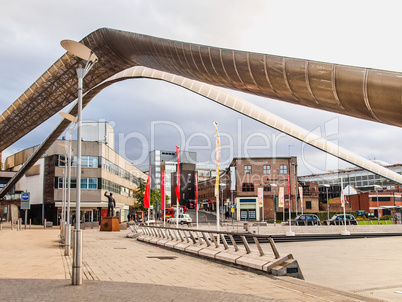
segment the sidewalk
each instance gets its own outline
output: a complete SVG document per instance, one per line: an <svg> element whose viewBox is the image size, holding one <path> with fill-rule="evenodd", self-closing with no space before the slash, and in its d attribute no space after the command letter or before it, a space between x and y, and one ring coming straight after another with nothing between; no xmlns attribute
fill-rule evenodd
<svg viewBox="0 0 402 302"><path fill-rule="evenodd" d="M185 301L189 300L194 301L380 301L365 297L320 286L289 278L275 278L208 261L143 243L125 237L127 231L111 233L88 229L83 231L84 245L83 255L84 275L83 286L70 286L71 260L64 256L64 250L60 245L58 238L59 228L17 230L3 229L0 233L0 292L3 301L108 301L112 299L116 301Z"/></svg>

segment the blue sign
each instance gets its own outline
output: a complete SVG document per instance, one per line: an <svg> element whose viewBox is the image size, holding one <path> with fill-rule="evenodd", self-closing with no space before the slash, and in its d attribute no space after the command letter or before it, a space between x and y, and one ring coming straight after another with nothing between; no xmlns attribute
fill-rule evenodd
<svg viewBox="0 0 402 302"><path fill-rule="evenodd" d="M27 192L25 192L21 194L21 200L24 201L29 201L30 197L30 194Z"/></svg>

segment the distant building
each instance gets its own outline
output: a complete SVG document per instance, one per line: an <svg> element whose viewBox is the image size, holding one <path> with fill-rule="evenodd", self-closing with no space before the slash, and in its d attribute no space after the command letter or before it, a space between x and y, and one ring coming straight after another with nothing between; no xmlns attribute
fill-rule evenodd
<svg viewBox="0 0 402 302"><path fill-rule="evenodd" d="M344 193L348 195L344 188L355 188L361 191L367 191L374 190L374 186L377 185L387 190L398 190L399 185L389 180L360 168L347 168L337 170L329 171L319 174L314 174L298 177L299 183L316 183L319 187L319 196L320 210L325 211L327 210L326 206L327 202L327 189L328 191L328 196L330 211L339 211L341 191L342 191L341 181L343 184ZM402 174L402 164L395 164L391 165L381 161L373 160L374 162L383 166L399 174ZM360 209L356 207L357 203L354 205L346 205L352 210L365 210L369 212L367 207L362 208ZM331 208L332 201L334 203Z"/></svg>
<svg viewBox="0 0 402 302"><path fill-rule="evenodd" d="M389 189L395 189L398 185L391 181L360 168L348 168L330 171L319 174L314 174L303 176L301 176L297 179L301 182L309 182L316 183L320 185L326 184L339 186L340 188L341 182L341 177L343 182L344 187L351 185L357 188L362 190L369 189L376 185ZM372 160L375 162L382 165L387 168L399 174L402 174L402 164L397 164L391 165L381 161Z"/></svg>
<svg viewBox="0 0 402 302"><path fill-rule="evenodd" d="M179 205L184 206L188 208L195 208L195 175L196 173L195 168L195 164L185 163L180 163L180 190ZM172 198L171 202L172 206L176 205L177 203L176 189L177 183L177 172L172 172L171 194Z"/></svg>
<svg viewBox="0 0 402 302"><path fill-rule="evenodd" d="M169 200L167 204L168 206L172 201L172 197L171 189L173 180L172 179L172 173L175 173L177 170L177 156L176 151L154 150L149 152L149 161L151 169L151 187L154 188L160 189L161 177L161 167L163 166L165 170L165 194L168 196ZM196 164L197 160L197 156L196 152L180 151L180 163L185 163Z"/></svg>
<svg viewBox="0 0 402 302"><path fill-rule="evenodd" d="M197 163L196 165L196 169L198 176L198 181L202 181L207 180L211 178L216 177L216 164L201 164ZM221 166L221 170L223 170L226 168L222 167Z"/></svg>
<svg viewBox="0 0 402 302"><path fill-rule="evenodd" d="M82 168L81 191L81 215L83 222L99 221L101 216L105 216L107 211L107 199L104 195L105 191L112 192L116 202L116 212L121 221L127 220L127 215L129 211L129 206L134 204L134 192L141 178L146 182L147 176L128 161L115 152L112 147L113 137L112 128L102 123L99 130L93 125L83 127L82 137L88 139L82 141L82 151L81 164ZM31 192L29 216L33 222L41 223L43 210L44 218L55 224L59 223L62 204L63 188L63 177L65 170L68 141L64 140L57 140L23 177L18 181L15 187L15 191L26 191ZM24 150L8 157L5 162L5 170L10 171L18 171L23 164L38 146L35 146ZM72 159L71 198L71 222L75 216L76 186L76 156ZM76 149L75 139L72 143L73 154ZM97 141L87 141L93 138Z"/></svg>
<svg viewBox="0 0 402 302"><path fill-rule="evenodd" d="M367 213L373 213L373 215L377 217L381 217L385 215L391 215L393 210L399 207L402 207L402 190L400 189L398 190L386 190L377 192L372 190L368 191L360 191L353 195L348 196L348 200L351 205L351 209L354 211L359 210L365 211ZM376 201L378 196L378 202Z"/></svg>
<svg viewBox="0 0 402 302"><path fill-rule="evenodd" d="M11 221L11 218L15 223L18 218L18 209L20 206L20 200L19 196L15 194L15 187L13 187L8 193L0 202L0 219L4 219L6 221ZM7 171L0 171L0 191L2 190L15 174L15 172Z"/></svg>
<svg viewBox="0 0 402 302"><path fill-rule="evenodd" d="M292 207L292 212L296 211L295 189L296 191L295 181L297 178L297 157L278 157L274 158L262 157L254 158L234 158L228 168L221 174L220 179L219 197L222 214L229 212L231 207L236 207L236 220L274 220L274 212L288 212L289 196L288 189L290 183L290 195ZM199 182L199 198L202 202L202 206L207 209L216 210L215 185L215 177L208 180ZM306 187L305 192L303 206L298 196L297 203L297 212L301 213L302 205L304 212L311 212L318 211L318 188L314 189ZM278 199L280 187L284 189L284 208L279 206ZM259 188L262 192L263 196L264 214L258 204L258 194Z"/></svg>

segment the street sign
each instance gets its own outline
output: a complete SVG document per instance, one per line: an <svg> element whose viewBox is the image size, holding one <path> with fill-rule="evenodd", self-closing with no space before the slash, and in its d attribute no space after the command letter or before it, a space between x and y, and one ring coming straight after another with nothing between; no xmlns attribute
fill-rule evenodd
<svg viewBox="0 0 402 302"><path fill-rule="evenodd" d="M29 203L30 197L30 193L27 192L23 192L21 195L21 200L24 201L28 201Z"/></svg>
<svg viewBox="0 0 402 302"><path fill-rule="evenodd" d="M30 208L30 193L28 192L23 192L21 195L21 207L20 205L21 210L29 210Z"/></svg>

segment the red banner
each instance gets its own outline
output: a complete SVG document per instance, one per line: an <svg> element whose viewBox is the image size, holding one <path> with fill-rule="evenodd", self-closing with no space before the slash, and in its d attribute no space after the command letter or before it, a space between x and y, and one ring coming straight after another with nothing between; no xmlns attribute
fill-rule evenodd
<svg viewBox="0 0 402 302"><path fill-rule="evenodd" d="M177 181L176 192L177 202L179 205L180 199L180 164L179 151L179 147L177 146L176 145L177 162Z"/></svg>
<svg viewBox="0 0 402 302"><path fill-rule="evenodd" d="M161 171L161 210L164 211L165 209L165 171Z"/></svg>
<svg viewBox="0 0 402 302"><path fill-rule="evenodd" d="M146 208L150 208L150 189L151 173L151 166L149 170L148 178L145 191L144 198L144 207Z"/></svg>

